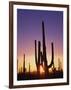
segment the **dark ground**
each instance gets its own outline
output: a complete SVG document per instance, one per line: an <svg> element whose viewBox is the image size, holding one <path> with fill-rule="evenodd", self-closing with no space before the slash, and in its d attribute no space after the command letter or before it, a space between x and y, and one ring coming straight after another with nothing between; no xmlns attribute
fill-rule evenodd
<svg viewBox="0 0 71 90"><path fill-rule="evenodd" d="M57 71L53 73L49 73L49 75L45 76L45 74L44 73L39 75L35 72L30 73L28 72L24 73L26 74L22 73L18 73L17 76L17 80L20 80L18 81L23 80L31 80L44 79L50 79L63 78L63 71Z"/></svg>

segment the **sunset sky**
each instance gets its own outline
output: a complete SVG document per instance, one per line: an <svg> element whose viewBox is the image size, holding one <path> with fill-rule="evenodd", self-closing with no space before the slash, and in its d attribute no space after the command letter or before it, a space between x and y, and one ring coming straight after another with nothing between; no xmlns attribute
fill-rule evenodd
<svg viewBox="0 0 71 90"><path fill-rule="evenodd" d="M40 40L42 44L42 21L44 21L45 34L46 44L46 48L47 56L48 64L50 64L51 58L51 42L55 43L54 44L54 61L55 67L58 67L58 58L60 59L62 64L63 64L63 11L46 11L42 10L44 11L40 10L41 11L37 10L31 10L17 9L17 56L19 64L19 69L21 68L23 59L23 55L25 54L26 64L26 68L28 72L28 67L30 62L31 70L32 71L36 70L35 61L35 47L34 40Z"/></svg>

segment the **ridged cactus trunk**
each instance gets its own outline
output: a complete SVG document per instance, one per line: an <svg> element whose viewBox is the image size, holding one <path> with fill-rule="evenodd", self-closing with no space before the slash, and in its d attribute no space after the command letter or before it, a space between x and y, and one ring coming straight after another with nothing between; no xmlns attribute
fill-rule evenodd
<svg viewBox="0 0 71 90"><path fill-rule="evenodd" d="M46 51L46 47L45 36L44 23L42 20L42 48L43 52L42 50L43 57L44 67L45 72L45 76L47 76L48 70L47 66L48 62L47 61Z"/></svg>

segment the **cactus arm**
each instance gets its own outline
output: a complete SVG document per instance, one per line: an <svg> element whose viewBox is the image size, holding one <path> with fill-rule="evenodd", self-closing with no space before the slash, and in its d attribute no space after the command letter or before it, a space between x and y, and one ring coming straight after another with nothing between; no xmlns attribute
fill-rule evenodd
<svg viewBox="0 0 71 90"><path fill-rule="evenodd" d="M35 39L35 59L36 67L38 63L37 58L37 41Z"/></svg>
<svg viewBox="0 0 71 90"><path fill-rule="evenodd" d="M48 69L49 68L53 65L54 65L54 49L53 42L51 43L52 51L52 57L50 65L48 65Z"/></svg>

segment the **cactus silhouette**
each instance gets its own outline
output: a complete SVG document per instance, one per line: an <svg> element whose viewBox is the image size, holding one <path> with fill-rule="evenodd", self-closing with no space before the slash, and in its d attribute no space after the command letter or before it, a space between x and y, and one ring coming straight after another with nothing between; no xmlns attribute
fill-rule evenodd
<svg viewBox="0 0 71 90"><path fill-rule="evenodd" d="M25 76L26 67L25 69L25 55L24 53L23 62L23 72Z"/></svg>
<svg viewBox="0 0 71 90"><path fill-rule="evenodd" d="M47 53L46 55L46 49L45 36L44 23L42 20L42 52L41 49L41 42L39 40L37 44L37 40L35 40L35 61L37 69L37 72L39 75L40 71L40 65L42 65L42 67L43 67L45 71L45 75L46 75L50 72L48 70L51 66L52 68L52 64L54 68L54 47L53 42L51 43L52 57L51 62L48 66L47 55L46 57ZM38 46L38 47L37 48L37 46Z"/></svg>

